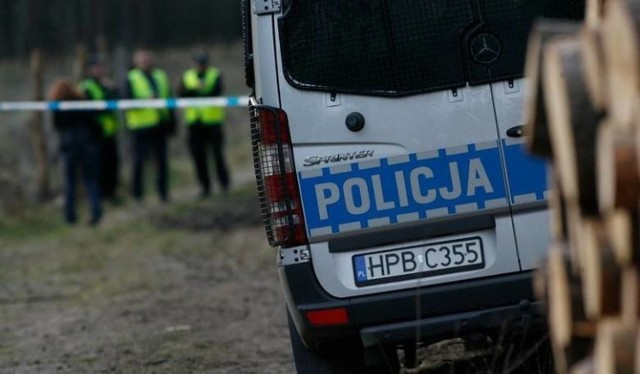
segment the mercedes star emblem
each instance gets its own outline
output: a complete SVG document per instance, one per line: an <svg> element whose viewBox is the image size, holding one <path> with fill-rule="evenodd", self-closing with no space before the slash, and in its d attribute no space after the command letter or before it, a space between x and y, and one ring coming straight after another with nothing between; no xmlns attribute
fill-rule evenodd
<svg viewBox="0 0 640 374"><path fill-rule="evenodd" d="M499 58L501 50L501 45L498 39L494 35L487 33L482 33L473 38L470 48L471 48L471 56L475 62L482 64L490 64L494 62Z"/></svg>

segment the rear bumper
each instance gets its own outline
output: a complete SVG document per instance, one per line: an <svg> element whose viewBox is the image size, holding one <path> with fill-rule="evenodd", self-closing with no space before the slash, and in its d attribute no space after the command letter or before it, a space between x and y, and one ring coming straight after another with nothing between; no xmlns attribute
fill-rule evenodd
<svg viewBox="0 0 640 374"><path fill-rule="evenodd" d="M361 338L364 348L375 348L380 344L397 343L407 341L415 341L417 332L421 335L421 342L434 342L454 336L463 336L476 332L482 332L489 333L499 331L503 326L508 326L508 331L512 332L544 326L544 319L538 312L537 305L527 302L523 302L519 305L502 307L485 310L429 318L413 321L363 328L360 333Z"/></svg>
<svg viewBox="0 0 640 374"><path fill-rule="evenodd" d="M534 301L531 272L523 272L448 284L353 298L341 299L332 297L323 290L315 277L311 263L304 263L279 268L280 277L291 316L305 345L312 350L322 351L322 345L335 340L353 339L358 340L366 347L372 347L378 344L400 344L407 341L415 341L416 331L419 331L421 342L429 342L459 336L473 332L488 332L499 329L507 323L512 323L511 329L517 325L532 324L536 327L544 328L544 321ZM350 322L347 326L331 327L314 327L306 320L305 313L310 310L346 307Z"/></svg>

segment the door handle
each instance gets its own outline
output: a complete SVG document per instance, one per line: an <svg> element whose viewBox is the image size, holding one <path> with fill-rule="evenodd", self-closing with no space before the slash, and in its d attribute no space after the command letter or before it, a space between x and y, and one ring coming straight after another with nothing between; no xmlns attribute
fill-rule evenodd
<svg viewBox="0 0 640 374"><path fill-rule="evenodd" d="M524 136L524 126L526 125L520 125L507 129L506 134L508 137L517 138Z"/></svg>

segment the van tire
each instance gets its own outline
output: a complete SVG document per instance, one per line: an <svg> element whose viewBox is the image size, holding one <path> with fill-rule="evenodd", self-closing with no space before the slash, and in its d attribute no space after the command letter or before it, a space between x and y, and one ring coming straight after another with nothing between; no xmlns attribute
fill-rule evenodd
<svg viewBox="0 0 640 374"><path fill-rule="evenodd" d="M305 346L294 325L289 313L287 313L292 350L297 373L302 374L365 374L374 373L378 374L398 373L397 359L384 360L392 364L381 365L373 367L364 365L364 353L362 347L358 344L354 344L350 342L335 342L330 346L339 348L325 354L321 354L308 350Z"/></svg>

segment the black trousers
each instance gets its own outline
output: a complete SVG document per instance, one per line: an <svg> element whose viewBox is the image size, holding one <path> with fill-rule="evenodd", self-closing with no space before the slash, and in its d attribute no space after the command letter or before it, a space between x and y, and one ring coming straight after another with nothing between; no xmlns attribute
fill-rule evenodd
<svg viewBox="0 0 640 374"><path fill-rule="evenodd" d="M103 138L101 142L101 177L100 181L102 194L103 198L113 198L115 197L119 179L119 160L117 142L115 136Z"/></svg>
<svg viewBox="0 0 640 374"><path fill-rule="evenodd" d="M211 125L193 124L189 126L188 142L194 163L196 173L202 189L202 193L205 195L209 194L211 190L211 182L209 177L207 157L208 149L210 149L212 153L218 180L223 190L226 191L229 187L230 182L228 169L224 154L224 135L222 125Z"/></svg>
<svg viewBox="0 0 640 374"><path fill-rule="evenodd" d="M76 184L79 177L78 172L80 172L85 185L86 192L90 203L91 213L91 222L96 223L99 221L102 215L102 208L99 183L100 165L99 143L84 142L80 144L77 143L63 147L64 168L65 182L65 199L64 206L65 218L68 223L74 223L77 221L76 206Z"/></svg>
<svg viewBox="0 0 640 374"><path fill-rule="evenodd" d="M155 127L137 130L132 131L133 137L133 165L132 192L135 199L141 201L143 197L144 188L143 184L144 178L144 165L147 158L150 154L153 156L156 166L156 188L160 199L164 202L168 201L168 171L167 148L167 136L163 126L155 126Z"/></svg>

